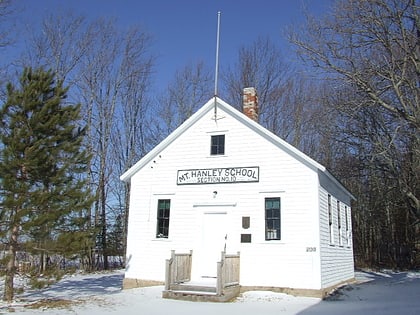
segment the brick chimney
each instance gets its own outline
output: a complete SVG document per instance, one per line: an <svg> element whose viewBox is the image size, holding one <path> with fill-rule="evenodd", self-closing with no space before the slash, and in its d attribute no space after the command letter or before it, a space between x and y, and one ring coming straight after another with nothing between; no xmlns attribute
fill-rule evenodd
<svg viewBox="0 0 420 315"><path fill-rule="evenodd" d="M256 122L258 122L258 99L256 91L257 90L253 87L243 88L243 113L248 117Z"/></svg>

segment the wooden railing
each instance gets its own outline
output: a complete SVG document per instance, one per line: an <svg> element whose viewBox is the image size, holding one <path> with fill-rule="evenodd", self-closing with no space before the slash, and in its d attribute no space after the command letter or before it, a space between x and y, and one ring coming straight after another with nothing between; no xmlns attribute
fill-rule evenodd
<svg viewBox="0 0 420 315"><path fill-rule="evenodd" d="M221 261L217 263L217 273L216 296L224 296L233 297L239 294L240 257L240 253L232 255L228 255L224 252L221 253ZM167 291L175 289L178 284L190 281L191 279L192 255L192 250L188 253L178 253L177 255L173 249L171 252L171 258L166 260L165 281L165 290Z"/></svg>
<svg viewBox="0 0 420 315"><path fill-rule="evenodd" d="M192 250L188 253L180 253L176 254L174 250L172 250L170 259L166 260L165 281L165 290L170 290L172 284L178 284L183 282L187 282L191 280L192 255Z"/></svg>
<svg viewBox="0 0 420 315"><path fill-rule="evenodd" d="M217 263L217 287L216 289L217 295L224 295L224 290L230 287L237 286L239 285L240 265L240 255L239 251L236 255L227 255L224 251L222 254L221 261Z"/></svg>

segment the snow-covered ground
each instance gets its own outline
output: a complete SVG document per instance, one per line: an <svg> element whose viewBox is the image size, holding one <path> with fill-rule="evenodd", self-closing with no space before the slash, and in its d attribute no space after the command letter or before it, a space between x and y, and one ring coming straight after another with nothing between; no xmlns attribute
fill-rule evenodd
<svg viewBox="0 0 420 315"><path fill-rule="evenodd" d="M167 314L176 315L239 314L243 315L298 314L302 315L319 314L325 315L334 314L344 315L349 314L420 314L420 272L356 272L358 284L348 285L337 291L327 300L321 300L316 298L298 297L284 294L269 292L246 292L231 303L206 303L161 299L162 286L121 290L123 271L116 271L111 273L102 273L86 275L78 274L66 277L48 288L41 290L27 291L17 296L16 302L10 305L0 302L0 315L9 313L30 315L28 314L61 315L66 314L89 315L110 314L139 315Z"/></svg>

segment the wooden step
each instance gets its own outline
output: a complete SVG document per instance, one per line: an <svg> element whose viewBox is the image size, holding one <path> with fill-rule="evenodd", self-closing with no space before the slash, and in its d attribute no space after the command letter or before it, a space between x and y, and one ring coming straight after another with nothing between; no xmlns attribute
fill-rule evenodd
<svg viewBox="0 0 420 315"><path fill-rule="evenodd" d="M186 283L179 283L181 284L176 284L171 286L171 290L174 291L184 291L201 292L216 293L216 287L214 286L202 285L198 285Z"/></svg>
<svg viewBox="0 0 420 315"><path fill-rule="evenodd" d="M193 285L183 284L177 284L179 285L172 286L171 290L166 290L161 293L163 298L202 302L226 302L230 301L238 296L240 292L240 285L236 286L225 289L225 293L221 295L217 295L215 287Z"/></svg>
<svg viewBox="0 0 420 315"><path fill-rule="evenodd" d="M181 300L197 302L226 302L230 301L233 297L226 296L221 294L220 296L213 292L193 291L178 291L168 290L162 292L162 298Z"/></svg>

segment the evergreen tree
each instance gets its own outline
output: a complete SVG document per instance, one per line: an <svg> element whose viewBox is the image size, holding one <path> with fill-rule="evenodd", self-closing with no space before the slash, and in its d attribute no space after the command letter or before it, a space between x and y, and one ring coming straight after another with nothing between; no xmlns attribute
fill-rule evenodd
<svg viewBox="0 0 420 315"><path fill-rule="evenodd" d="M15 273L16 251L22 248L23 243L32 245L25 250L40 253L43 263L51 252L65 255L81 254L84 249L89 247L90 234L87 214L93 200L87 184L86 169L90 158L83 149L84 129L78 127L80 120L80 105L69 104L65 102L67 89L63 87L63 82L56 82L52 72L39 69L35 70L28 68L23 71L18 90L10 83L7 87L7 100L0 110L0 146L1 150L0 179L0 217L3 237L7 245L4 299L10 301L13 297L13 281ZM45 267L42 262L41 271Z"/></svg>

